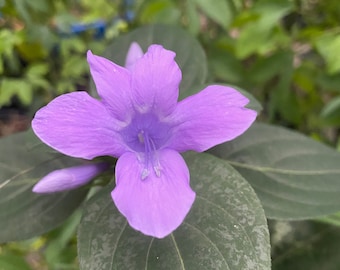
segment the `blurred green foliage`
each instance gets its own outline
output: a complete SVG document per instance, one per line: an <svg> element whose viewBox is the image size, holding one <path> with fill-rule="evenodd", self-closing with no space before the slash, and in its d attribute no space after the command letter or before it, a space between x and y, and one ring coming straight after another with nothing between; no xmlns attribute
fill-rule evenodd
<svg viewBox="0 0 340 270"><path fill-rule="evenodd" d="M122 20L112 24L111 20L116 17L119 11L119 2L100 0L95 1L83 0L74 0L70 1L64 0L53 1L37 0L33 1L23 0L14 0L12 1L0 1L0 98L0 106L8 105L13 101L13 97L17 97L23 106L28 106L37 100L44 99L40 102L46 102L57 95L85 87L87 80L88 67L84 56L86 51L90 48L98 52L102 51L105 47L106 41L117 35L120 29L124 29L125 25ZM93 38L98 30L94 26L86 31L76 31L71 27L77 24L88 25L99 20L106 20L106 35L99 38Z"/></svg>

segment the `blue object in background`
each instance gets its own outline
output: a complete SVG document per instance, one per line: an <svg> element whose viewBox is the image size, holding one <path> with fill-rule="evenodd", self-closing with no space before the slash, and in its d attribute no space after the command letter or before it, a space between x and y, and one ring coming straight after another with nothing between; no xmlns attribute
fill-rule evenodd
<svg viewBox="0 0 340 270"><path fill-rule="evenodd" d="M94 39L100 39L104 38L105 33L107 26L108 28L108 23L101 19L98 20L88 24L78 23L72 24L70 28L70 32L66 33L62 31L59 32L60 35L65 37L80 34L89 30L94 30ZM126 21L127 22L132 22L135 17L135 13L133 9L133 8L135 1L133 0L124 0L122 4L122 11L123 9L124 13L122 16L122 18L119 16L113 19L111 22L113 25L122 19Z"/></svg>
<svg viewBox="0 0 340 270"><path fill-rule="evenodd" d="M96 39L100 39L104 37L106 28L106 24L105 21L101 20L99 20L92 23L86 24L77 23L71 25L71 30L70 28L71 33L69 34L76 34L76 35L89 30L95 30L94 37Z"/></svg>

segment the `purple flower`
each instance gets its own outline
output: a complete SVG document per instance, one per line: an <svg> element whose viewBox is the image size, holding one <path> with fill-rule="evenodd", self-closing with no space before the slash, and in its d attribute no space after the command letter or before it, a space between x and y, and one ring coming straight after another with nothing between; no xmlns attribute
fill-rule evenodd
<svg viewBox="0 0 340 270"><path fill-rule="evenodd" d="M94 99L85 92L75 92L59 96L37 112L32 123L34 131L41 140L58 151L70 156L87 159L108 155L119 158L116 165L116 186L112 192L112 198L119 211L126 217L130 225L144 234L160 238L167 236L181 224L193 204L196 195L189 186L189 172L184 160L179 153L190 150L202 152L216 145L233 139L246 131L256 118L256 112L243 107L250 101L233 88L216 85L209 86L197 94L178 102L179 86L181 79L181 71L174 59L175 53L165 49L159 45L151 45L145 55L135 42L129 51L125 68L118 65L102 57L93 55L89 50L87 57L100 100Z"/></svg>
<svg viewBox="0 0 340 270"><path fill-rule="evenodd" d="M33 188L33 192L38 193L50 193L72 189L74 189L86 184L90 181L96 176L100 173L108 169L108 163L96 163L94 164L89 164L81 165L73 167L61 169L53 171L41 179Z"/></svg>

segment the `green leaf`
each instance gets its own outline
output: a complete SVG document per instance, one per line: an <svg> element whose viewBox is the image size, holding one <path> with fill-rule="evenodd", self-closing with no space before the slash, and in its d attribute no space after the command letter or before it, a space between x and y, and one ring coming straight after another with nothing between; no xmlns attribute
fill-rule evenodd
<svg viewBox="0 0 340 270"><path fill-rule="evenodd" d="M24 105L29 105L32 101L33 93L33 89L31 85L25 80L24 79L20 79L4 78L0 83L0 105L7 104L9 104L14 96L17 96Z"/></svg>
<svg viewBox="0 0 340 270"><path fill-rule="evenodd" d="M340 74L338 73L331 76L326 74L322 72L323 73L319 74L316 81L318 85L323 89L321 90L332 91L330 92L340 93L340 86L339 88L340 82Z"/></svg>
<svg viewBox="0 0 340 270"><path fill-rule="evenodd" d="M79 224L82 212L78 208L78 210L74 212L68 220L59 228L54 231L47 236L49 240L45 250L45 256L47 264L53 269L58 269L58 265L65 261L64 256L71 257L73 261L74 257L72 255L76 256L76 252L75 247L71 245L71 241L75 239L75 233Z"/></svg>
<svg viewBox="0 0 340 270"><path fill-rule="evenodd" d="M17 134L0 139L0 152L3 153L0 157L0 169L1 173L0 184L0 242L15 241L29 238L46 232L54 228L64 221L80 204L84 199L87 193L86 189L80 189L72 191L60 193L44 195L36 194L32 192L32 186L44 176L53 170L79 164L77 160L55 153L49 148L41 143L30 130L26 132Z"/></svg>
<svg viewBox="0 0 340 270"><path fill-rule="evenodd" d="M3 255L0 252L0 269L3 270L32 270L27 263L23 257L18 255L7 254Z"/></svg>
<svg viewBox="0 0 340 270"><path fill-rule="evenodd" d="M189 153L184 156L191 173L191 185L197 195L196 200L190 212L181 226L170 235L163 239L157 239L145 236L129 227L126 220L118 211L112 201L110 194L112 186L105 188L95 195L85 206L84 212L78 233L78 251L80 262L80 269L85 270L137 269L185 269L189 270L204 269L259 269L263 270L270 269L270 250L267 226L263 210L254 192L248 183L230 166L224 162L208 154Z"/></svg>
<svg viewBox="0 0 340 270"><path fill-rule="evenodd" d="M183 30L177 27L162 25L153 25L149 26L145 26L137 29L119 38L113 43L109 45L104 56L123 66L125 64L125 60L129 46L133 41L138 42L145 52L150 44L162 44L165 48L176 52L176 61L179 65L182 71L182 81L180 87L181 91L184 91L194 85L199 85L205 82L207 74L207 65L205 53L197 40ZM92 84L92 90L94 94L94 87Z"/></svg>
<svg viewBox="0 0 340 270"><path fill-rule="evenodd" d="M340 96L338 96L329 101L322 110L321 112L321 116L327 123L332 124L339 125L340 123Z"/></svg>
<svg viewBox="0 0 340 270"><path fill-rule="evenodd" d="M315 44L315 45L317 49L324 59L326 63L328 74L333 75L340 71L340 57L338 53L340 49L340 37L337 32L336 34L326 34L316 39Z"/></svg>
<svg viewBox="0 0 340 270"><path fill-rule="evenodd" d="M73 55L71 56L70 56L64 61L62 70L61 75L64 78L73 78L77 79L82 77L81 76L87 73L88 69L88 65L84 56L77 55Z"/></svg>
<svg viewBox="0 0 340 270"><path fill-rule="evenodd" d="M236 44L236 54L238 58L243 59L249 56L254 53L262 51L262 47L267 45L269 41L271 41L270 35L275 27L279 25L280 19L290 11L293 7L291 1L282 0L280 1L258 1L250 12L258 16L251 16L253 19L246 24L241 31Z"/></svg>
<svg viewBox="0 0 340 270"><path fill-rule="evenodd" d="M188 31L194 35L196 35L199 33L200 29L200 16L197 10L194 1L196 0L188 0L185 6L185 11L187 23Z"/></svg>
<svg viewBox="0 0 340 270"><path fill-rule="evenodd" d="M231 87L235 88L238 91L249 99L249 103L246 106L247 108L252 109L258 112L259 114L263 109L263 108L260 102L249 92L236 86L231 85Z"/></svg>
<svg viewBox="0 0 340 270"><path fill-rule="evenodd" d="M282 243L278 247L276 251L273 255L273 270L301 269L316 270L336 270L340 269L340 259L339 255L340 243L340 228L323 224L318 224L314 222L302 222L296 223L288 224L289 234L282 239ZM278 235L281 232L277 232Z"/></svg>
<svg viewBox="0 0 340 270"><path fill-rule="evenodd" d="M173 2L174 1L167 0L158 1L160 0L154 0L152 1L146 1L144 4L143 8L139 11L140 16L141 24L154 23L163 23L174 24L179 22L180 20L180 12Z"/></svg>
<svg viewBox="0 0 340 270"><path fill-rule="evenodd" d="M293 59L294 55L289 51L285 51L279 50L281 51L276 52L272 55L264 57L259 58L252 66L249 72L248 78L255 84L264 84L269 82L273 77L278 75L281 76L286 73L289 68L293 65Z"/></svg>
<svg viewBox="0 0 340 270"><path fill-rule="evenodd" d="M235 45L234 46L235 41L229 38L224 37L218 40L210 46L208 53L208 59L211 70L215 77L217 81L224 81L230 83L241 84L245 79L244 77L245 71L241 61L235 57L233 50ZM247 72L248 77L251 73Z"/></svg>
<svg viewBox="0 0 340 270"><path fill-rule="evenodd" d="M229 0L214 0L213 2L205 0L194 0L199 8L209 17L224 28L228 28L233 18L233 11L234 13L233 6Z"/></svg>
<svg viewBox="0 0 340 270"><path fill-rule="evenodd" d="M335 226L336 226L340 227L340 212L337 212L337 213L330 215L318 218L315 220L322 222L334 225Z"/></svg>
<svg viewBox="0 0 340 270"><path fill-rule="evenodd" d="M49 72L49 67L47 63L31 63L33 64L29 65L26 71L26 76L29 78L39 77L45 75Z"/></svg>
<svg viewBox="0 0 340 270"><path fill-rule="evenodd" d="M216 147L209 151L215 155L224 159L234 166L253 187L260 199L268 218L275 219L297 220L316 217L329 214L340 210L340 177L340 153L299 133L282 128L263 124L254 124L246 133L234 140Z"/></svg>

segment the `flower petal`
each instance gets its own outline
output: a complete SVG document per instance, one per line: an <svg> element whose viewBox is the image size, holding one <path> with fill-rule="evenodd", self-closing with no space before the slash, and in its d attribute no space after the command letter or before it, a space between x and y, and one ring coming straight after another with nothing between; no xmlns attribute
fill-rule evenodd
<svg viewBox="0 0 340 270"><path fill-rule="evenodd" d="M104 171L110 167L105 163L98 163L96 164L89 164L72 167L53 171L40 180L33 188L33 192L38 193L50 193L57 192L74 189L86 184L94 178L95 176Z"/></svg>
<svg viewBox="0 0 340 270"><path fill-rule="evenodd" d="M144 54L142 49L137 42L132 42L129 48L126 59L125 63L125 67L128 69L132 69L132 68L137 61L137 60L141 58Z"/></svg>
<svg viewBox="0 0 340 270"><path fill-rule="evenodd" d="M256 119L257 113L251 109L243 108L250 101L233 88L223 86L213 85L206 88L197 94L189 97L178 103L176 110L171 117L174 125L172 138L168 142L166 146L179 152L191 150L199 152L204 151L216 145L233 139L245 132Z"/></svg>
<svg viewBox="0 0 340 270"><path fill-rule="evenodd" d="M91 97L85 92L75 92L59 96L37 112L32 122L32 126L35 133L43 142L58 151L70 156L87 159L91 159L98 156L108 155L117 157L126 151L126 147L117 131L121 128L121 123L114 119L101 102Z"/></svg>
<svg viewBox="0 0 340 270"><path fill-rule="evenodd" d="M87 56L87 60L89 64L91 74L96 86L97 91L99 95L102 99L105 104L109 107L115 118L122 121L126 121L130 118L132 111L132 107L130 98L131 90L131 76L129 70L118 65L105 58L99 56L93 55L91 51L88 51Z"/></svg>
<svg viewBox="0 0 340 270"><path fill-rule="evenodd" d="M195 199L195 194L191 189L189 185L189 172L184 160L177 152L165 149L159 153L159 158L161 169L160 176L157 176L153 171L142 181L143 164L139 161L134 153L127 153L120 157L116 166L116 187L112 192L112 197L118 209L127 219L131 227L147 235L162 238L166 236L176 229L183 221L190 209Z"/></svg>
<svg viewBox="0 0 340 270"><path fill-rule="evenodd" d="M152 109L156 113L160 116L166 116L174 110L176 106L179 93L179 85L182 77L180 69L174 59L176 53L165 49L159 45L151 45L143 57L136 62L132 70L132 92L133 90L132 98L136 109L140 112L146 112Z"/></svg>

